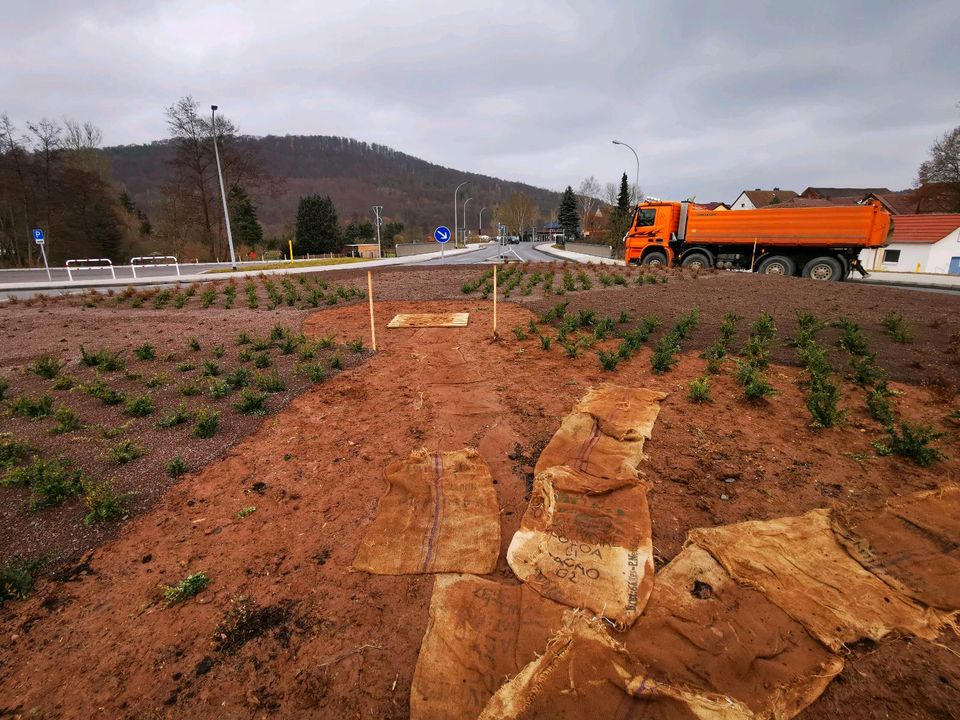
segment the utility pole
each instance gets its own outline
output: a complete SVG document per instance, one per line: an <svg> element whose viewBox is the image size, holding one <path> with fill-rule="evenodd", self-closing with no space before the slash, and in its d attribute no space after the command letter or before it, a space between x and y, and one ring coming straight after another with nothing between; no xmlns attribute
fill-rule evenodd
<svg viewBox="0 0 960 720"><path fill-rule="evenodd" d="M216 104L211 106L212 123L211 128L214 142L215 154L222 200L231 264L233 270L237 269L236 259L234 249L230 221L222 171L220 161L216 134L215 113L218 107Z"/></svg>
<svg viewBox="0 0 960 720"><path fill-rule="evenodd" d="M469 182L465 181L460 183L455 190L454 199L454 217L455 221L454 226L454 232L455 248L457 243L458 233L458 203L457 198L460 187L461 188Z"/></svg>
<svg viewBox="0 0 960 720"><path fill-rule="evenodd" d="M372 206L375 214L376 220L377 241L378 247L378 258L382 258L381 235L380 227L382 222L381 220L380 213L382 212L383 206Z"/></svg>

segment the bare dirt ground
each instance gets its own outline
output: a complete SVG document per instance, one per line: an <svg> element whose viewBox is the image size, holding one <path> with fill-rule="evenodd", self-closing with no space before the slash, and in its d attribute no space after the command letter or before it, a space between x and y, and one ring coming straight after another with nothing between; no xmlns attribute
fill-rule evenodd
<svg viewBox="0 0 960 720"><path fill-rule="evenodd" d="M533 462L564 416L588 387L606 380L670 392L646 448L654 542L659 564L675 556L690 528L796 514L835 503L878 508L890 497L960 480L956 427L946 416L957 407L959 299L945 295L726 274L670 275L667 283L614 285L544 297L540 288L500 306L500 340L491 340L491 302L459 288L482 268L383 271L376 278L378 353L316 386L300 385L266 418L224 433L225 456L172 485L151 475L130 483L153 497L128 521L113 525L107 540L71 563L39 581L29 599L0 606L0 717L407 717L409 687L426 621L432 583L430 576L385 577L350 571L350 564L383 491L383 466L419 447L443 451L475 446L491 468L502 511L501 557L493 578L515 582L502 556L526 506ZM780 394L756 405L743 400L729 366L714 379L713 402L698 406L687 399L687 386L705 367L697 352L714 340L722 314L733 310L746 318L732 348L742 345L748 323L764 310L774 315L782 339L791 335L797 308L831 319L844 314L860 324L881 364L891 373L899 413L947 432L939 446L949 457L927 468L874 452L871 441L883 439L882 427L865 412L861 390L845 382L842 402L848 421L838 429L812 430L792 350L777 343L768 377ZM28 308L0 307L3 335L18 344L1 359L12 388L28 381L18 368L66 338L68 347L78 344L78 323L112 341L131 331L130 346L153 336L181 355L180 342L191 335L231 338L254 322L265 332L279 319L313 339L335 333L339 344L367 335L367 304L261 309L99 309L75 301ZM844 671L801 718L960 717L960 639L947 632L936 643L895 637L850 648ZM606 314L659 315L665 323L646 346L611 373L601 370L594 350L570 359L555 345L545 352L536 338L519 340L511 333L557 301ZM650 345L673 321L696 305L702 317L676 368L663 376L650 373ZM386 322L400 312L470 311L469 327L387 331ZM160 589L200 570L212 579L208 587L187 603L167 608ZM879 321L893 308L911 321L914 343L898 345L883 334ZM4 517L3 552L17 548L15 532ZM360 275L339 270L329 281L360 286ZM832 345L838 331L827 329L821 340ZM844 355L834 353L834 368L845 369ZM239 509L253 506L257 511L238 519Z"/></svg>

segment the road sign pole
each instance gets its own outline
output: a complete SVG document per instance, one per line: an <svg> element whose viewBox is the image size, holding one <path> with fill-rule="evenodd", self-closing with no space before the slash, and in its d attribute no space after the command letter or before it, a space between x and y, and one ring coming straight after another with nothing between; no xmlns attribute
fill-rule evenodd
<svg viewBox="0 0 960 720"><path fill-rule="evenodd" d="M441 244L441 264L444 265L445 263L445 243Z"/></svg>
<svg viewBox="0 0 960 720"><path fill-rule="evenodd" d="M44 244L41 244L40 247L46 271L48 277L48 281L52 281L52 279L45 252Z"/></svg>

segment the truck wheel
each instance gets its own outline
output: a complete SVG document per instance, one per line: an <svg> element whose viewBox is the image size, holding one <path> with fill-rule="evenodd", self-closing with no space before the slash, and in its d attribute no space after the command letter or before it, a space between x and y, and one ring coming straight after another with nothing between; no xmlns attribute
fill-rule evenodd
<svg viewBox="0 0 960 720"><path fill-rule="evenodd" d="M660 265L664 266L667 265L667 258L665 254L658 251L654 251L645 255L642 261L642 265Z"/></svg>
<svg viewBox="0 0 960 720"><path fill-rule="evenodd" d="M786 256L771 256L763 259L759 264L757 272L763 274L786 276L792 276L796 274L796 264L792 259Z"/></svg>
<svg viewBox="0 0 960 720"><path fill-rule="evenodd" d="M710 259L706 254L699 252L689 253L682 261L681 266L694 269L706 269L711 267Z"/></svg>
<svg viewBox="0 0 960 720"><path fill-rule="evenodd" d="M828 281L832 280L837 281L842 280L843 274L842 268L840 264L835 258L825 256L812 259L803 267L802 276L804 277L822 281Z"/></svg>

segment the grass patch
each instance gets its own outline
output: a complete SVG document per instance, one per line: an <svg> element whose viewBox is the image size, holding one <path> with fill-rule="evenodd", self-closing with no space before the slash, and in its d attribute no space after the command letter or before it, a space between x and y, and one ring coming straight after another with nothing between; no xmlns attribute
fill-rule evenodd
<svg viewBox="0 0 960 720"><path fill-rule="evenodd" d="M149 395L142 395L127 402L124 408L124 414L133 417L145 417L153 413L155 409L153 398Z"/></svg>
<svg viewBox="0 0 960 720"><path fill-rule="evenodd" d="M193 418L193 415L182 402L176 408L165 415L157 422L157 427L162 428L171 428L187 422Z"/></svg>
<svg viewBox="0 0 960 720"><path fill-rule="evenodd" d="M47 461L35 459L31 464L9 470L0 480L0 486L26 486L30 488L31 494L29 505L31 510L37 510L58 505L82 492L84 487L84 474L79 470L74 468L71 462L65 459L55 459Z"/></svg>
<svg viewBox="0 0 960 720"><path fill-rule="evenodd" d="M210 580L206 574L202 572L198 572L187 576L182 580L173 586L163 586L163 592L164 598L168 606L179 604L195 596L209 585Z"/></svg>
<svg viewBox="0 0 960 720"><path fill-rule="evenodd" d="M129 440L123 440L110 447L106 455L108 459L121 465L126 464L145 455L147 450Z"/></svg>
<svg viewBox="0 0 960 720"><path fill-rule="evenodd" d="M153 361L156 357L156 351L154 346L148 343L145 343L135 348L133 352L135 357L139 360L144 361Z"/></svg>
<svg viewBox="0 0 960 720"><path fill-rule="evenodd" d="M31 420L37 420L45 418L51 415L53 406L52 398L47 394L35 399L22 395L14 399L11 404L11 411L16 416L25 417Z"/></svg>

